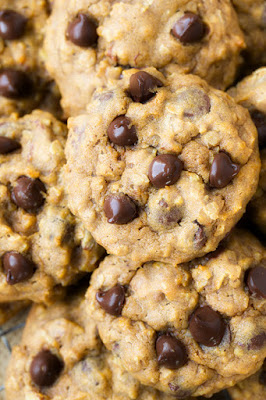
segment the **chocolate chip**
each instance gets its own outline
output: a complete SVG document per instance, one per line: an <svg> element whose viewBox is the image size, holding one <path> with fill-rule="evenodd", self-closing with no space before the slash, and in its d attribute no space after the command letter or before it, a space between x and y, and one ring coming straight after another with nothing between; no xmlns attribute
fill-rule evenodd
<svg viewBox="0 0 266 400"><path fill-rule="evenodd" d="M0 11L0 37L3 39L10 40L14 40L19 38L24 35L25 30L26 26L27 20L24 16L12 10L7 9L5 10Z"/></svg>
<svg viewBox="0 0 266 400"><path fill-rule="evenodd" d="M259 297L266 298L266 268L265 268L261 266L257 266L257 267L250 269L249 273L248 274L247 282L250 292L255 295Z"/></svg>
<svg viewBox="0 0 266 400"><path fill-rule="evenodd" d="M2 136L0 136L0 154L7 154L12 152L21 148L21 147L20 143L13 139Z"/></svg>
<svg viewBox="0 0 266 400"><path fill-rule="evenodd" d="M183 164L181 160L177 156L170 154L164 154L162 155L156 156L152 162L149 167L148 175L151 182L156 188L162 188L166 186L172 185L176 183L180 177L183 168Z"/></svg>
<svg viewBox="0 0 266 400"><path fill-rule="evenodd" d="M194 313L191 318L189 322L189 328L192 335L196 342L206 346L211 347L219 345L224 335L226 326L224 321L221 315L208 306L204 306L198 308Z"/></svg>
<svg viewBox="0 0 266 400"><path fill-rule="evenodd" d="M259 350L263 347L266 342L266 332L263 332L259 334L252 338L248 344L248 349L251 350Z"/></svg>
<svg viewBox="0 0 266 400"><path fill-rule="evenodd" d="M170 228L172 226L174 227L182 218L182 214L180 209L178 207L174 206L169 210L161 210L163 211L159 213L158 218L158 222L164 225L166 225Z"/></svg>
<svg viewBox="0 0 266 400"><path fill-rule="evenodd" d="M162 87L163 85L161 81L155 77L144 71L140 71L130 76L130 82L129 91L130 95L135 102L145 103L155 95L157 87Z"/></svg>
<svg viewBox="0 0 266 400"><path fill-rule="evenodd" d="M69 40L76 45L82 47L90 47L96 44L98 39L97 31L97 27L94 21L93 21L85 14L79 13L75 19L69 23L67 28L66 35Z"/></svg>
<svg viewBox="0 0 266 400"><path fill-rule="evenodd" d="M266 147L266 114L263 113L257 110L255 110L251 112L250 111L251 117L257 129L258 133L258 138L260 150Z"/></svg>
<svg viewBox="0 0 266 400"><path fill-rule="evenodd" d="M63 364L61 360L49 350L41 350L33 359L30 366L30 374L33 382L40 387L53 385L59 376L63 368Z"/></svg>
<svg viewBox="0 0 266 400"><path fill-rule="evenodd" d="M265 370L261 371L261 372L259 376L259 383L264 386L266 386L266 370Z"/></svg>
<svg viewBox="0 0 266 400"><path fill-rule="evenodd" d="M204 232L204 227L196 221L194 222L197 224L198 228L195 234L194 235L194 244L195 248L200 249L205 245L207 241L207 237L205 231Z"/></svg>
<svg viewBox="0 0 266 400"><path fill-rule="evenodd" d="M44 184L38 179L33 179L29 177L25 176L20 176L17 180L15 185L12 191L11 197L14 203L18 206L29 212L36 212L44 203L45 199L43 195L46 191Z"/></svg>
<svg viewBox="0 0 266 400"><path fill-rule="evenodd" d="M186 12L174 25L172 31L173 36L179 39L181 43L186 44L197 42L201 40L204 36L206 32L206 26L202 20L200 16L190 12Z"/></svg>
<svg viewBox="0 0 266 400"><path fill-rule="evenodd" d="M178 369L182 367L187 361L187 357L186 350L182 342L175 337L168 333L162 335L157 338L156 343L156 348L158 364L167 368L172 369Z"/></svg>
<svg viewBox="0 0 266 400"><path fill-rule="evenodd" d="M180 386L172 383L170 382L168 385L171 391L175 393L173 393L173 398L182 399L186 399L190 396L191 392L192 391L184 390L180 389Z"/></svg>
<svg viewBox="0 0 266 400"><path fill-rule="evenodd" d="M7 283L10 285L13 285L30 279L33 275L36 268L35 264L30 260L23 255L15 251L11 251L4 254L2 260L3 266L6 276Z"/></svg>
<svg viewBox="0 0 266 400"><path fill-rule="evenodd" d="M33 87L33 83L27 74L21 71L10 69L5 69L0 71L0 95L7 98L16 99L27 97L32 93Z"/></svg>
<svg viewBox="0 0 266 400"><path fill-rule="evenodd" d="M240 165L234 164L228 155L222 152L220 152L214 156L214 160L211 166L210 175L209 181L211 186L215 188L223 188L229 184L232 180L238 173L240 169Z"/></svg>
<svg viewBox="0 0 266 400"><path fill-rule="evenodd" d="M122 312L122 310L125 300L125 291L124 287L118 284L112 288L106 291L99 290L96 294L96 299L102 308L108 313L115 316L120 316Z"/></svg>
<svg viewBox="0 0 266 400"><path fill-rule="evenodd" d="M133 145L137 143L138 139L135 126L133 125L132 124L130 119L124 116L120 116L116 118L115 118L109 126L107 132L109 138L112 143L122 146L128 146Z"/></svg>
<svg viewBox="0 0 266 400"><path fill-rule="evenodd" d="M134 202L126 195L120 194L115 195L111 195L106 198L104 204L104 211L107 218L108 222L112 224L116 224L120 225L128 223L137 217L137 208Z"/></svg>

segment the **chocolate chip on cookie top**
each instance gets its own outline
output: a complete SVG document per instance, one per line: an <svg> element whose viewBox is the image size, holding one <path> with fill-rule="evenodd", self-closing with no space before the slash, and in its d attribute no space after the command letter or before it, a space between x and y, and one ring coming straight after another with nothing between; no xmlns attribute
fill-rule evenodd
<svg viewBox="0 0 266 400"><path fill-rule="evenodd" d="M30 366L30 374L32 379L35 384L41 387L48 387L53 385L58 378L63 368L63 362L55 355L49 350L41 350L33 359Z"/></svg>
<svg viewBox="0 0 266 400"><path fill-rule="evenodd" d="M17 252L11 251L12 252L5 253L2 258L3 268L6 275L7 284L12 285L25 281L29 279L33 276L36 266L33 262L23 255Z"/></svg>
<svg viewBox="0 0 266 400"><path fill-rule="evenodd" d="M0 37L7 40L12 40L19 39L24 34L26 26L27 20L23 15L13 10L6 9L4 10L0 10Z"/></svg>
<svg viewBox="0 0 266 400"><path fill-rule="evenodd" d="M7 98L14 99L19 99L27 97L31 95L33 90L33 83L29 76L25 72L13 69L2 69L0 72L0 95Z"/></svg>
<svg viewBox="0 0 266 400"><path fill-rule="evenodd" d="M239 172L240 166L232 162L230 158L226 153L220 152L214 156L214 159L211 166L210 175L210 185L215 188L223 188L229 184L232 180Z"/></svg>
<svg viewBox="0 0 266 400"><path fill-rule="evenodd" d="M266 268L262 266L256 266L249 271L247 281L248 287L251 293L259 297L266 298Z"/></svg>
<svg viewBox="0 0 266 400"><path fill-rule="evenodd" d="M184 44L194 43L200 41L204 36L206 32L207 28L202 20L200 16L190 12L188 12L175 23L172 30L172 34L177 38Z"/></svg>
<svg viewBox="0 0 266 400"><path fill-rule="evenodd" d="M187 361L187 356L186 352L185 347L182 342L172 335L167 333L168 334L163 334L158 337L156 341L156 349L158 364L167 368L172 369L177 369L182 367Z"/></svg>
<svg viewBox="0 0 266 400"><path fill-rule="evenodd" d="M90 47L96 44L98 38L97 31L97 27L95 23L87 14L79 13L74 19L74 20L69 23L67 28L66 35L69 40L76 45L82 47Z"/></svg>
<svg viewBox="0 0 266 400"><path fill-rule="evenodd" d="M135 126L132 123L130 119L124 116L119 116L112 121L108 128L107 133L109 138L111 142L117 145L124 146L129 146L133 145L137 143L138 139Z"/></svg>
<svg viewBox="0 0 266 400"><path fill-rule="evenodd" d="M112 194L107 197L104 202L104 211L108 221L108 223L113 224L122 225L128 223L137 217L137 208L135 204L128 196L121 194Z"/></svg>
<svg viewBox="0 0 266 400"><path fill-rule="evenodd" d="M17 206L20 207L29 212L37 212L40 207L44 204L45 199L43 194L47 191L43 182L39 179L33 179L29 177L25 176L20 176L17 180L12 191L12 199Z"/></svg>
<svg viewBox="0 0 266 400"><path fill-rule="evenodd" d="M0 136L0 154L6 154L11 153L21 148L21 146L19 142L14 139L8 138L4 136Z"/></svg>
<svg viewBox="0 0 266 400"><path fill-rule="evenodd" d="M163 188L163 187L175 184L178 180L181 174L183 168L183 164L181 160L177 156L170 154L164 154L156 156L150 165L148 175L151 182L156 188Z"/></svg>
<svg viewBox="0 0 266 400"><path fill-rule="evenodd" d="M98 291L96 295L96 299L102 308L108 313L112 315L117 316L121 315L122 310L125 300L125 289L124 287L120 285L116 285L116 286L106 291Z"/></svg>
<svg viewBox="0 0 266 400"><path fill-rule="evenodd" d="M144 103L151 99L152 97L156 95L156 89L163 86L162 82L158 79L150 74L144 71L140 71L130 76L129 94L135 102Z"/></svg>

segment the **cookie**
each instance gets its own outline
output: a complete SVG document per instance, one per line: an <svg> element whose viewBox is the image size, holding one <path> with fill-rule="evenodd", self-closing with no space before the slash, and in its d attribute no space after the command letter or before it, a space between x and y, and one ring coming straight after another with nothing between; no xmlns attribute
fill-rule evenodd
<svg viewBox="0 0 266 400"><path fill-rule="evenodd" d="M0 115L10 115L13 111L22 115L30 112L41 103L47 91L51 80L45 68L41 53L41 49L44 36L44 27L48 17L47 0L1 0L0 11ZM58 103L59 98L55 97L53 101Z"/></svg>
<svg viewBox="0 0 266 400"><path fill-rule="evenodd" d="M74 282L84 274L93 270L103 252L80 222L72 215L68 208L60 171L65 162L64 148L67 131L65 125L59 122L50 114L40 111L35 112L22 118L0 118L0 258L0 302L7 302L26 299L38 302L50 302L63 291L60 285L66 286Z"/></svg>
<svg viewBox="0 0 266 400"><path fill-rule="evenodd" d="M193 73L200 76L216 87L224 89L233 82L237 68L241 61L240 52L246 45L230 0L201 0L196 2L185 0L155 0L143 3L143 0L131 0L126 2L119 0L112 1L106 0L95 1L87 0L74 1L54 0L52 8L52 14L46 27L45 54L47 68L58 84L62 95L62 104L66 114L71 116L79 114L84 111L95 88L105 86L118 79L122 69L130 67L141 68L151 66L161 69L170 63L178 64L181 71Z"/></svg>
<svg viewBox="0 0 266 400"><path fill-rule="evenodd" d="M119 85L110 90L96 92L86 114L68 120L69 134L66 148L67 162L65 172L70 210L77 215L99 243L111 254L131 257L134 261L171 260L177 263L189 260L215 250L218 244L243 214L247 203L256 190L260 166L257 145L257 132L246 110L239 106L226 94L212 88L197 76L178 74L174 68L166 77L152 68L140 71L135 69L125 71Z"/></svg>
<svg viewBox="0 0 266 400"><path fill-rule="evenodd" d="M259 186L255 195L248 207L248 215L250 218L263 233L266 234L266 67L257 70L249 76L244 79L235 87L229 90L228 92L237 102L239 104L247 108L257 128L259 140L260 153L262 164L260 175Z"/></svg>
<svg viewBox="0 0 266 400"><path fill-rule="evenodd" d="M107 256L92 275L91 284L86 294L87 304L84 309L96 320L101 339L108 349L120 360L122 367L144 384L166 392L178 398L189 396L209 395L234 384L254 373L261 367L266 354L266 254L265 249L256 238L246 231L236 230L219 246L217 250L191 262L178 265L157 262L139 263L125 257Z"/></svg>
<svg viewBox="0 0 266 400"><path fill-rule="evenodd" d="M266 363L264 360L264 365L261 370L254 375L247 379L241 382L237 385L229 389L230 396L232 400L265 400L266 386Z"/></svg>
<svg viewBox="0 0 266 400"><path fill-rule="evenodd" d="M239 18L239 22L242 30L244 31L246 44L247 44L246 60L245 61L250 64L261 65L266 65L266 5L265 0L232 0L233 5L234 5Z"/></svg>

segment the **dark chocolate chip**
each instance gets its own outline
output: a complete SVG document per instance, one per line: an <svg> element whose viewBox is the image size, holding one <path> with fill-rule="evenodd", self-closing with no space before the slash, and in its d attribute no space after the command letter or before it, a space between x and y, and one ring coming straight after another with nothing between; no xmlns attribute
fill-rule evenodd
<svg viewBox="0 0 266 400"><path fill-rule="evenodd" d="M104 206L104 211L107 218L108 222L112 224L116 224L120 225L128 223L137 217L137 208L134 202L127 195L119 194L114 195L110 195L105 199Z"/></svg>
<svg viewBox="0 0 266 400"><path fill-rule="evenodd" d="M173 206L170 210L161 210L163 211L159 213L158 218L159 223L164 224L162 225L172 226L176 225L182 219L182 215L181 210L177 207Z"/></svg>
<svg viewBox="0 0 266 400"><path fill-rule="evenodd" d="M8 285L13 285L30 279L33 275L36 268L35 264L30 260L23 255L15 251L11 251L4 254L2 260L3 268L5 272Z"/></svg>
<svg viewBox="0 0 266 400"><path fill-rule="evenodd" d="M234 164L228 155L222 152L220 152L214 156L214 160L211 166L210 175L209 181L211 186L215 188L223 188L229 184L232 180L238 173L240 169L240 165Z"/></svg>
<svg viewBox="0 0 266 400"><path fill-rule="evenodd" d="M40 387L51 386L53 385L59 376L63 368L63 363L58 357L48 350L41 350L33 359L31 363L30 370L30 374L33 382Z"/></svg>
<svg viewBox="0 0 266 400"><path fill-rule="evenodd" d="M115 316L120 316L122 312L122 310L125 300L125 291L124 287L118 284L112 288L106 291L99 290L96 294L96 299L102 308L108 313Z"/></svg>
<svg viewBox="0 0 266 400"><path fill-rule="evenodd" d="M162 188L166 186L172 185L176 183L180 177L183 168L183 164L181 160L177 156L170 154L161 154L163 155L156 156L151 163L149 167L148 175L151 182L156 188Z"/></svg>
<svg viewBox="0 0 266 400"><path fill-rule="evenodd" d="M130 82L129 91L130 95L135 102L145 103L150 99L156 94L156 89L163 86L161 81L155 77L144 71L140 71L130 76Z"/></svg>
<svg viewBox="0 0 266 400"><path fill-rule="evenodd" d="M75 19L69 23L67 28L66 35L69 40L76 45L82 47L90 47L96 44L98 39L97 31L97 27L94 21L89 18L86 14L79 13Z"/></svg>
<svg viewBox="0 0 266 400"><path fill-rule="evenodd" d="M109 126L107 132L109 138L112 143L122 146L128 146L133 145L137 143L138 139L135 126L133 125L132 124L130 119L124 116L120 116L116 118L115 118Z"/></svg>
<svg viewBox="0 0 266 400"><path fill-rule="evenodd" d="M266 386L266 370L265 370L261 371L261 372L259 376L259 383L264 386Z"/></svg>
<svg viewBox="0 0 266 400"><path fill-rule="evenodd" d="M44 203L45 199L43 195L46 191L44 184L38 179L33 179L29 177L25 176L20 176L17 180L15 185L12 191L11 197L15 204L20 207L29 212L36 212Z"/></svg>
<svg viewBox="0 0 266 400"><path fill-rule="evenodd" d="M182 342L175 337L168 333L162 335L157 338L156 343L156 349L158 364L167 368L172 369L178 369L182 367L187 361L187 355L186 350Z"/></svg>
<svg viewBox="0 0 266 400"><path fill-rule="evenodd" d="M12 10L7 9L5 10L0 11L0 36L2 39L9 40L14 40L19 38L23 36L25 31L27 20L24 16Z"/></svg>
<svg viewBox="0 0 266 400"><path fill-rule="evenodd" d="M21 148L21 147L20 143L13 139L2 136L0 136L0 154L7 154L17 150Z"/></svg>
<svg viewBox="0 0 266 400"><path fill-rule="evenodd" d="M219 345L225 333L226 325L221 315L208 306L204 306L198 308L193 314L189 322L189 328L192 335L195 340L199 343L206 346L211 347Z"/></svg>
<svg viewBox="0 0 266 400"><path fill-rule="evenodd" d="M248 274L247 282L249 289L252 294L254 294L259 297L266 298L266 268L265 268L261 266L257 266L257 267L250 269L249 273Z"/></svg>
<svg viewBox="0 0 266 400"><path fill-rule="evenodd" d="M251 350L259 350L263 347L266 342L266 332L263 332L259 334L252 338L248 344L248 349Z"/></svg>
<svg viewBox="0 0 266 400"><path fill-rule="evenodd" d="M205 231L204 232L204 227L196 221L194 222L197 224L198 228L195 234L194 235L194 244L195 248L200 249L205 245L207 241L207 237Z"/></svg>
<svg viewBox="0 0 266 400"><path fill-rule="evenodd" d="M33 83L27 74L21 71L10 69L5 69L0 71L0 95L7 98L16 99L27 97L32 94L33 88Z"/></svg>
<svg viewBox="0 0 266 400"><path fill-rule="evenodd" d="M202 20L200 16L190 12L186 12L174 25L172 31L173 36L179 39L181 43L186 44L197 42L201 40L204 36L207 30L205 24Z"/></svg>
<svg viewBox="0 0 266 400"><path fill-rule="evenodd" d="M257 129L258 133L258 138L260 150L266 147L266 114L263 113L257 110L255 110L250 113L253 121Z"/></svg>

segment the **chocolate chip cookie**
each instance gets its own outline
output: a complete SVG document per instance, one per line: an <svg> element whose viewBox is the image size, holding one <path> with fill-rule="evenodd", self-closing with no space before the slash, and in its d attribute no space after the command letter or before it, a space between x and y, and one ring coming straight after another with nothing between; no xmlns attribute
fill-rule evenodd
<svg viewBox="0 0 266 400"><path fill-rule="evenodd" d="M191 262L178 265L156 262L140 263L126 257L107 256L92 275L91 284L86 294L87 304L84 309L96 320L100 336L106 346L120 361L123 367L143 383L173 395L178 398L189 396L208 395L232 385L254 373L261 367L266 354L266 250L255 237L245 231L235 230L220 245L217 250Z"/></svg>
<svg viewBox="0 0 266 400"><path fill-rule="evenodd" d="M234 386L234 387L229 389L230 396L232 400L265 400L266 386L266 363L264 360L264 364L261 370L256 373L256 374Z"/></svg>
<svg viewBox="0 0 266 400"><path fill-rule="evenodd" d="M259 141L260 153L262 164L258 189L254 197L248 207L248 215L251 219L262 232L266 235L266 67L257 70L252 74L244 79L235 87L229 90L229 94L240 104L248 109L257 129Z"/></svg>
<svg viewBox="0 0 266 400"><path fill-rule="evenodd" d="M247 46L246 62L250 64L261 65L266 65L266 4L265 0L232 0L233 5L234 5L239 18L239 22L241 27L245 34L245 39Z"/></svg>
<svg viewBox="0 0 266 400"><path fill-rule="evenodd" d="M111 254L130 257L135 261L144 261L172 260L176 263L186 261L215 250L218 244L243 214L247 203L256 190L260 166L257 145L257 133L247 111L240 107L226 94L210 87L197 76L178 74L174 68L166 77L152 68L144 70L128 70L123 72L123 77L113 89L95 92L94 100L88 108L88 114L69 119L70 131L66 148L67 159L66 174L66 184L69 194L69 205L73 213L79 217L98 242Z"/></svg>
<svg viewBox="0 0 266 400"><path fill-rule="evenodd" d="M20 119L16 117L0 119L0 255L1 259L0 274L0 302L7 302L27 299L38 302L44 301L48 302L62 292L60 285L67 286L87 272L92 271L95 267L98 259L102 254L102 249L95 242L90 234L68 209L60 171L65 162L64 148L67 131L65 125L59 122L50 114L40 111L36 111Z"/></svg>
<svg viewBox="0 0 266 400"><path fill-rule="evenodd" d="M155 0L143 3L143 0L116 1L102 0L98 1L86 0L73 1L54 0L51 14L46 30L45 51L47 68L58 84L63 97L62 104L67 115L76 115L84 111L96 87L104 87L119 78L122 69L130 67L142 68L148 66L161 68L171 63L177 64L182 72L190 72L200 76L216 87L223 89L232 83L238 66L241 60L240 52L246 45L230 0L202 0L198 1L178 0Z"/></svg>
<svg viewBox="0 0 266 400"><path fill-rule="evenodd" d="M30 112L41 103L51 80L44 66L41 49L44 35L44 27L48 17L47 0L1 0L0 9L0 115L8 115L13 112L17 112L23 114ZM54 100L57 104L59 99L55 96Z"/></svg>

